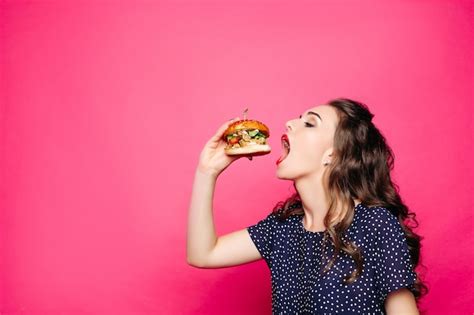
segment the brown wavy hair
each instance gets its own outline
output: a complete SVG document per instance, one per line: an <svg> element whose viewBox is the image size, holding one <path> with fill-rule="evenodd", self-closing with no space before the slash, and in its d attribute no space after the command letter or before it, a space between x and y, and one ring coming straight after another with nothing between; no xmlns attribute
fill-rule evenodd
<svg viewBox="0 0 474 315"><path fill-rule="evenodd" d="M394 163L394 155L385 138L372 122L373 115L365 104L346 98L337 98L330 101L326 104L335 108L339 118L339 122L334 135L334 147L331 164L327 167L323 176L324 189L329 201L329 209L324 220L326 228L324 235L324 245L329 238L334 247L333 255L325 267L323 272L328 272L335 262L341 250L346 253L355 261L356 269L349 275L344 278L344 284L351 284L362 274L364 258L360 249L353 242L343 240L343 236L349 227L353 219L355 205L353 199L359 199L366 207L379 206L387 208L391 213L397 217L405 234L413 268L421 265L420 258L421 240L424 239L412 230L419 226L415 213L409 211L408 207L404 204L399 194L399 188L391 179L391 173ZM273 211L279 220L284 220L293 214L304 214L301 204L301 199L293 183L296 192L286 200L278 202ZM413 292L417 302L420 298L428 293L428 287L421 281L420 274L416 272L417 276L414 286Z"/></svg>

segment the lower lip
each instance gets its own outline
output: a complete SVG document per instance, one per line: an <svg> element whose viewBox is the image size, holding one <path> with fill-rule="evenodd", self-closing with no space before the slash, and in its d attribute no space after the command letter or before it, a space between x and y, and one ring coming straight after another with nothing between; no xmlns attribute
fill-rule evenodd
<svg viewBox="0 0 474 315"><path fill-rule="evenodd" d="M281 163L282 159L281 157L276 161L276 165L279 165Z"/></svg>
<svg viewBox="0 0 474 315"><path fill-rule="evenodd" d="M288 157L288 153L283 159L283 155L279 157L280 158L276 161L276 165L279 165L282 161Z"/></svg>

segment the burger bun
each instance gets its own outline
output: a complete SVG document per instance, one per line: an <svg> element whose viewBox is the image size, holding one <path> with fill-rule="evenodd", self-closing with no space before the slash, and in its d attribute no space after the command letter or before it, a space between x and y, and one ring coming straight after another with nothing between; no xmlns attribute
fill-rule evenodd
<svg viewBox="0 0 474 315"><path fill-rule="evenodd" d="M233 155L252 156L264 155L271 152L271 147L267 144L252 144L244 147L233 148L225 149L225 153L228 155Z"/></svg>

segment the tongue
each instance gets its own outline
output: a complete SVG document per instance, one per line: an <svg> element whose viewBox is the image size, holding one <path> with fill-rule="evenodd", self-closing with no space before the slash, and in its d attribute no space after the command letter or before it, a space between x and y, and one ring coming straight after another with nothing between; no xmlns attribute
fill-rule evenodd
<svg viewBox="0 0 474 315"><path fill-rule="evenodd" d="M284 150L282 154L278 160L277 163L278 164L284 160L289 154L289 152L285 150Z"/></svg>

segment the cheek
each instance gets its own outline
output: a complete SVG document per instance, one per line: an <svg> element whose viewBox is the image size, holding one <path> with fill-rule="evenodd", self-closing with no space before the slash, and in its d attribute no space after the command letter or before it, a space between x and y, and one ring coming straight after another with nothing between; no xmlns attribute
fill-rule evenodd
<svg viewBox="0 0 474 315"><path fill-rule="evenodd" d="M302 159L309 161L313 163L317 162L321 159L325 149L325 140L320 137L314 135L310 135L305 138L300 148L301 150L300 155Z"/></svg>

